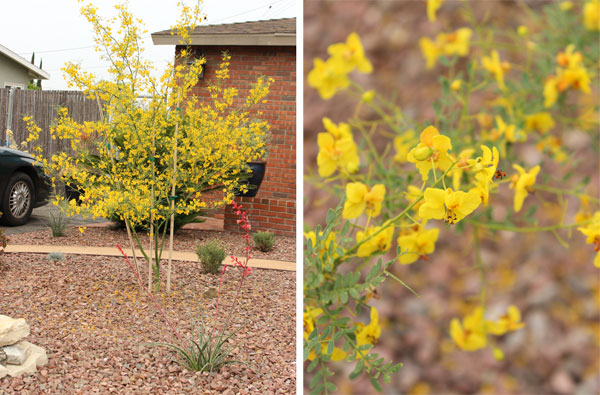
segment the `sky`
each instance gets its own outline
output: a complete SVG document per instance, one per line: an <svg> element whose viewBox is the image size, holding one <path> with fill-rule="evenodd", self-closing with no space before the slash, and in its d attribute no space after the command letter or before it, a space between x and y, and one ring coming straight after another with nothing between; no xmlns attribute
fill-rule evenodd
<svg viewBox="0 0 600 395"><path fill-rule="evenodd" d="M52 76L41 83L44 90L68 90L61 68L68 61L80 63L84 70L94 73L100 78L108 78L107 65L94 50L93 32L91 26L79 12L82 4L76 0L0 0L0 13L3 17L0 26L0 44L30 61L33 52L35 52L35 63L38 67L41 59L43 63L42 68ZM295 17L297 12L296 0L204 0L201 6L208 19L201 24L218 24ZM178 0L130 0L126 2L135 17L143 20L149 33L144 38L145 55L159 70L163 70L167 63L173 60L174 46L170 45L153 46L150 34L156 32L168 29L175 24L179 15ZM99 9L98 14L107 18L115 16L114 5L124 2L112 0L97 0L92 3ZM192 0L187 0L187 4L192 4Z"/></svg>

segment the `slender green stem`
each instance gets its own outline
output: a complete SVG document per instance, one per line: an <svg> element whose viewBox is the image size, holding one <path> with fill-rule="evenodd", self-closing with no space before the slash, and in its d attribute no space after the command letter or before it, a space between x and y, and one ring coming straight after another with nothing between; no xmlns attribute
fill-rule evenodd
<svg viewBox="0 0 600 395"><path fill-rule="evenodd" d="M481 222L471 219L463 219L467 222L473 225L495 230L503 230L521 233L536 232L547 231L551 231L561 229L566 229L584 225L592 221L591 220L585 221L579 223L567 224L563 224L547 226L523 227L519 227L507 224L497 223L487 223Z"/></svg>
<svg viewBox="0 0 600 395"><path fill-rule="evenodd" d="M573 195L579 197L584 197L592 201L596 202L600 202L600 199L591 196L574 190L567 190L554 187L546 185L539 184L535 184L533 187L534 189L544 191L550 192L558 194L564 194Z"/></svg>
<svg viewBox="0 0 600 395"><path fill-rule="evenodd" d="M415 291L407 284L390 272L386 270L384 270L384 274L400 283L401 284L410 291L416 296L420 298L420 295Z"/></svg>
<svg viewBox="0 0 600 395"><path fill-rule="evenodd" d="M479 271L480 281L480 288L481 286L480 295L481 305L484 306L486 299L486 284L485 269L483 263L481 255L481 246L479 232L479 226L474 226L473 232L474 236L475 253L476 265Z"/></svg>

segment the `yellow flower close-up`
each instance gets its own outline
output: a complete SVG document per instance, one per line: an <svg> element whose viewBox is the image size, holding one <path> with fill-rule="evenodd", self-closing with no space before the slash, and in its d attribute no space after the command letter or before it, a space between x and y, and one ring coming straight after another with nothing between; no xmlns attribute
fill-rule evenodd
<svg viewBox="0 0 600 395"><path fill-rule="evenodd" d="M513 163L513 167L519 172L511 178L511 188L515 189L514 203L513 207L515 212L519 212L523 205L525 199L532 190L532 187L535 183L537 175L540 170L540 166L538 165L527 171L522 167Z"/></svg>

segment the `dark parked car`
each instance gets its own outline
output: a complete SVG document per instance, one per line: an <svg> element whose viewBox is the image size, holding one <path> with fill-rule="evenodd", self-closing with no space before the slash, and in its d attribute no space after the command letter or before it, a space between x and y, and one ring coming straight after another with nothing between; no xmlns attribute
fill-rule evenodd
<svg viewBox="0 0 600 395"><path fill-rule="evenodd" d="M50 188L50 180L45 174L42 167L39 163L34 165L35 159L27 153L11 149L0 147L0 212L2 212L0 219L0 224L11 226L18 226L26 223L30 216L33 209L44 205L48 203Z"/></svg>

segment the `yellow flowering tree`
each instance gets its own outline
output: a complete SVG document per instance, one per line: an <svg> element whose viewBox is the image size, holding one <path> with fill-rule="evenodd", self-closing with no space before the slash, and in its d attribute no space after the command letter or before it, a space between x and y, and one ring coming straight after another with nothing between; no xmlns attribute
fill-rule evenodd
<svg viewBox="0 0 600 395"><path fill-rule="evenodd" d="M229 55L224 54L220 68L216 71L218 83L207 88L212 100L211 105L201 104L192 93L204 64L204 59L196 59L189 47L190 33L202 16L198 4L194 7L182 6L180 23L171 29L181 37L184 46L174 64L169 64L160 78L154 77L152 64L143 58L142 37L142 22L134 17L124 5L116 5L117 16L104 21L93 4L85 4L80 11L94 29L97 50L109 64L110 80L100 80L93 74L82 69L79 64L67 63L63 68L70 86L80 89L90 98L97 100L102 116L100 121L76 123L64 108L59 110L57 123L47 131L41 131L30 116L26 118L30 132L29 141L35 142L41 133L49 133L53 139L68 141L73 153L60 152L47 159L39 147L33 149L52 175L54 184L74 184L81 192L80 199L68 201L71 212L99 217L115 217L126 224L134 259L138 265L133 248L136 243L148 264L148 289L158 289L161 257L167 230L170 224L172 247L173 215L194 215L207 208L218 207L231 202L236 191L246 189L239 181L248 174L247 162L263 157L266 149L264 138L270 126L249 112L252 106L265 100L271 80L263 77L258 79L241 106L233 106L238 94L237 88L222 86L228 77ZM222 192L222 200L204 200L203 193L213 190ZM148 247L136 229L150 223ZM138 99L142 94L150 97L143 102ZM171 285L168 271L167 288ZM57 204L65 197L57 196Z"/></svg>
<svg viewBox="0 0 600 395"><path fill-rule="evenodd" d="M579 158L563 144L562 134L573 127L582 130L598 146L598 72L600 44L597 39L597 1L587 1L579 7L550 4L540 15L531 9L531 23L506 34L477 18L468 1L452 5L461 10L460 26L417 40L422 53L422 70L434 70L441 83L441 97L432 104L433 116L425 120L412 119L394 102L359 83L358 73L377 73L377 62L371 63L357 33L350 33L344 42L329 45L328 59L315 58L313 69L307 72L307 84L316 89L323 100L333 101L339 94L357 99L348 119L323 118L326 132L319 132L317 161L307 168L306 180L335 199L337 203L313 229L306 229L304 259L304 316L318 310L320 316L304 326L304 352L309 388L315 393L334 392L332 361L354 364L350 379L364 375L378 392L402 366L382 359L376 344L392 333L386 329L387 318L378 309L381 283L390 280L416 294L409 279L400 278L398 264L405 265L404 273L421 265L436 265L441 241L458 242L473 253L460 252L479 274L479 289L466 300L452 300L463 308L458 317L448 318L442 325L449 347L458 351L490 353L498 360L506 358L498 340L507 333L527 329L516 300L499 316L488 306L498 302L486 273L491 263L481 254L483 240L494 241L499 230L518 233L549 232L563 245L578 233L597 253L600 249L599 199L586 190L588 181L573 168L564 180L555 179L546 166L550 162L561 165ZM538 206L560 209L562 217L554 223L540 225L548 218L535 215ZM444 12L445 1L431 0L423 11L432 22ZM566 213L568 196L582 198L582 209L572 220ZM560 33L540 27L559 23L563 28ZM600 265L600 252L593 263Z"/></svg>

